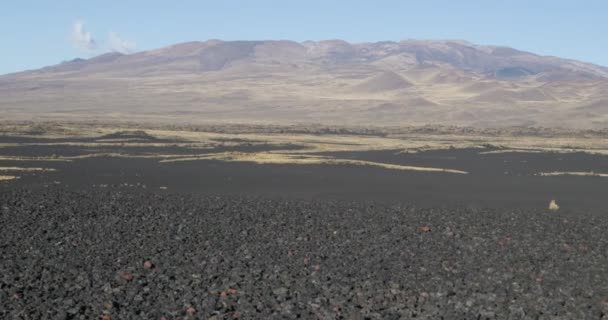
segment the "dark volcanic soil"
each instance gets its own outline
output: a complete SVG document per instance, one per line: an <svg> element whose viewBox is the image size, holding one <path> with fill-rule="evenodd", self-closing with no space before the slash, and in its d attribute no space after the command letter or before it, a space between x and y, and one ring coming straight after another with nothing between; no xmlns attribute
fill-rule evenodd
<svg viewBox="0 0 608 320"><path fill-rule="evenodd" d="M0 147L0 156L78 156L102 153L152 157L148 158L102 156L78 159L68 162L0 159L0 167L32 167L51 168L57 171L9 172L5 174L19 176L18 180L0 183L0 190L18 188L38 189L53 184L59 184L73 190L122 189L142 189L180 193L219 194L235 196L244 195L298 199L335 199L409 203L424 207L461 206L503 208L527 208L537 210L545 208L551 199L555 199L563 209L582 209L604 212L608 183L608 178L593 176L538 176L542 172L591 172L608 173L608 156L582 153L526 152L486 153L497 149L493 147L460 149L432 150L416 153L404 153L399 150L384 150L322 153L340 159L364 160L380 163L455 169L469 172L465 175L430 172L400 171L368 166L342 165L264 165L242 162L226 162L206 160L162 163L160 155L173 154L202 154L232 151L249 152L302 149L301 145L272 145L259 142L232 146L222 145L206 148L191 148L182 141L164 140L137 131L116 133L100 137L51 139L8 136L0 136L0 141L16 145ZM135 139L140 145L136 146L114 143L89 146L50 143L87 142L108 143L108 139ZM164 142L164 146L146 145L147 142ZM244 142L237 139L224 139L217 142Z"/></svg>
<svg viewBox="0 0 608 320"><path fill-rule="evenodd" d="M157 194L138 191L97 190L76 192L57 187L29 191L13 188L0 190L0 319L101 319L103 314L115 319L236 319L300 318L315 319L604 319L608 316L608 222L605 214L566 210L547 212L542 210L421 209L405 205L329 200L317 201L228 196Z"/></svg>
<svg viewBox="0 0 608 320"><path fill-rule="evenodd" d="M555 153L537 154L524 153L480 155L478 150L448 150L439 152L429 152L413 155L397 154L387 151L353 153L342 157L408 165L423 165L470 171L467 175L426 172L400 171L367 166L343 165L262 165L252 163L211 161L205 160L168 163L159 163L158 159L101 157L82 159L69 162L15 161L0 160L0 166L49 167L58 170L53 172L17 173L22 179L0 184L0 190L24 187L33 189L56 183L74 190L98 190L102 185L106 188L135 189L159 190L167 188L165 192L236 195L256 195L268 197L286 197L294 199L333 199L412 203L423 207L459 206L544 209L552 198L564 209L583 209L604 212L608 185L608 178L600 177L560 176L546 177L534 175L539 172L564 171L585 171L608 172L608 157L582 154L559 154Z"/></svg>

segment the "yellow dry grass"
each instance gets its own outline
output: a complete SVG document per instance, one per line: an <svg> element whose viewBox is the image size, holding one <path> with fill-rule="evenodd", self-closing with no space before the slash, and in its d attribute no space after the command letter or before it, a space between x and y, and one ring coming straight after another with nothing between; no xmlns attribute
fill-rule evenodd
<svg viewBox="0 0 608 320"><path fill-rule="evenodd" d="M71 122L73 123L13 124L0 128L6 136L45 138L41 141L25 143L1 143L0 147L31 146L70 146L90 148L90 153L76 156L53 156L31 157L3 155L0 160L19 161L63 161L67 162L94 157L149 158L163 162L201 160L235 161L273 164L341 164L375 166L395 170L403 170L458 173L462 174L467 172L455 169L408 166L318 155L322 153L390 150L401 153L412 153L430 150L442 150L452 148L482 148L493 146L500 149L487 151L480 150L482 155L509 152L582 152L608 155L608 140L601 133L524 133L508 131L463 130L458 128L431 128L427 131L414 128L350 128L340 127L290 126L286 127L230 124L205 127L152 124L89 123ZM199 152L193 150L191 154L175 154L151 150L147 153L129 151L129 147L205 149ZM250 152L219 152L226 147L249 147L254 146L272 147L272 151ZM145 142L129 136L129 132L144 131L146 135L165 140L170 142L156 141ZM127 133L124 137L103 138L106 134ZM31 135L32 125L45 134ZM91 137L90 141L71 141L69 139ZM114 147L121 147L121 152L107 152ZM375 134L363 134L366 130L375 132ZM54 139L63 138L63 142Z"/></svg>
<svg viewBox="0 0 608 320"><path fill-rule="evenodd" d="M548 152L557 153L572 153L583 152L589 154L604 155L608 155L608 149L595 149L589 148L587 149L569 148L546 147L541 149L531 148L508 148L499 150L483 151L478 154L492 154L515 153L544 153Z"/></svg>
<svg viewBox="0 0 608 320"><path fill-rule="evenodd" d="M587 176L604 177L608 177L607 173L587 172L542 172L538 174L541 176L562 176L566 175L573 176Z"/></svg>
<svg viewBox="0 0 608 320"><path fill-rule="evenodd" d="M28 134L32 126L31 122L21 123L0 124L0 130L6 135L47 139L53 145L103 146L122 143L129 146L136 146L140 145L153 146L173 145L174 143L141 142L130 138L102 138L92 142L55 142L53 138L98 138L112 133L144 130L149 135L163 139L172 138L177 139L176 143L184 144L188 143L218 145L218 140L225 140L224 144L231 143L230 139L238 139L248 143L262 143L283 144L298 143L316 145L343 145L375 147L379 149L400 146L410 147L461 146L470 146L488 144L514 149L527 149L536 148L542 150L549 148L559 149L576 147L581 150L608 150L608 141L605 136L583 132L558 131L540 134L529 133L521 134L513 130L495 131L491 130L473 129L466 131L459 128L429 127L429 132L421 133L418 127L387 127L389 128L373 127L367 128L383 135L331 134L317 133L326 128L342 129L353 132L360 131L366 127L322 127L302 125L281 127L272 125L226 124L206 127L205 125L166 125L161 122L156 124L147 123L137 124L72 122L72 123L53 122L37 124L45 134L41 135ZM312 133L302 133L307 131Z"/></svg>
<svg viewBox="0 0 608 320"><path fill-rule="evenodd" d="M73 160L61 157L46 156L48 157L39 157L19 156L0 156L0 161L44 161L44 162L48 161L53 162L53 161L60 162L69 162Z"/></svg>
<svg viewBox="0 0 608 320"><path fill-rule="evenodd" d="M0 165L0 172L5 171L3 172L10 171L30 172L37 171L56 171L56 169L52 168L29 167L1 167Z"/></svg>
<svg viewBox="0 0 608 320"><path fill-rule="evenodd" d="M407 166L368 161L344 159L338 159L329 157L313 155L288 154L264 152L253 153L231 152L218 153L202 155L194 157L187 157L161 160L162 163L185 161L208 160L214 160L234 162L251 162L259 164L293 164L304 165L319 164L342 165L354 165L371 166L394 170L413 171L439 172L459 174L467 174L467 172L453 169L413 166Z"/></svg>
<svg viewBox="0 0 608 320"><path fill-rule="evenodd" d="M72 162L75 160L91 158L102 157L127 158L136 158L159 159L181 157L185 154L140 154L118 153L98 152L100 153L94 153L86 154L75 156L56 156L38 157L16 156L0 156L0 160L9 161L40 161L47 162L45 161L56 162ZM199 154L194 154L191 156L195 156Z"/></svg>

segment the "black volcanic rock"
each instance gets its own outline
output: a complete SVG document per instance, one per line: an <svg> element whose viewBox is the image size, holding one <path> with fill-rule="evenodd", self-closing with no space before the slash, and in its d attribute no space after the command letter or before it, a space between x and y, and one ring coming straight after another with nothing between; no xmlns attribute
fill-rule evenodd
<svg viewBox="0 0 608 320"><path fill-rule="evenodd" d="M537 318L549 315L565 319L600 319L608 313L606 216L577 212L556 212L451 208L424 209L401 204L390 205L360 202L273 200L264 198L173 195L121 191L69 192L58 188L35 191L9 190L0 192L0 319L100 318L105 314L114 319L146 318L245 319L289 318L360 319L514 319ZM145 262L151 262L155 268L146 268Z"/></svg>

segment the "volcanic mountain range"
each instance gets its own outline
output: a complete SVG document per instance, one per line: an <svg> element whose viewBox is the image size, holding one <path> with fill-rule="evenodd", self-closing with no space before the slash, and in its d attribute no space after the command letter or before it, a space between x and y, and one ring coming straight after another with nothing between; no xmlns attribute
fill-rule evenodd
<svg viewBox="0 0 608 320"><path fill-rule="evenodd" d="M436 124L487 127L519 126L562 127L593 129L608 127L608 68L588 63L548 56L542 56L506 47L477 45L464 41L447 41L406 40L398 42L350 43L339 40L298 42L290 41L232 41L211 40L203 42L187 42L159 49L128 54L108 53L88 59L76 59L40 69L0 76L0 110L7 119L88 119L200 122L297 123L392 126Z"/></svg>

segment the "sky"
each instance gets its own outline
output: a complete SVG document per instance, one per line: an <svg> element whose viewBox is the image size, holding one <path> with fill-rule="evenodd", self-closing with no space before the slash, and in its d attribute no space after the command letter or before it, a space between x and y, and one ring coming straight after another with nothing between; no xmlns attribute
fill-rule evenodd
<svg viewBox="0 0 608 320"><path fill-rule="evenodd" d="M352 42L398 41L405 39L462 39L478 44L504 45L536 53L580 60L608 66L608 1L604 0L512 0L506 1L428 0L422 1L392 0L301 0L297 1L281 0L162 1L148 0L97 1L43 0L3 0L0 4L0 74L32 69L55 64L78 57L86 58L112 51L127 53L158 48L186 41L203 41L209 39L236 40L259 40L278 39L302 41L309 40L342 39Z"/></svg>

